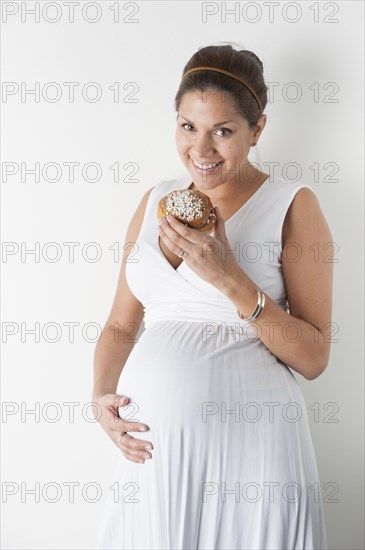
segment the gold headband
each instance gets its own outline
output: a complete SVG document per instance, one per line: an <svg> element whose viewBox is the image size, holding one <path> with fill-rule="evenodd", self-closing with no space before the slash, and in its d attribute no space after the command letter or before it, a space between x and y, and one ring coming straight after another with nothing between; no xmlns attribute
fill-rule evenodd
<svg viewBox="0 0 365 550"><path fill-rule="evenodd" d="M235 79L245 86L251 93L254 97L258 105L260 110L261 115L263 111L261 103L257 95L251 87L237 76L223 69L218 68L209 66L199 66L201 67L197 67L190 69L183 74L182 79L186 77L189 74L195 71L206 70L208 70L218 72L226 75L231 77Z"/></svg>

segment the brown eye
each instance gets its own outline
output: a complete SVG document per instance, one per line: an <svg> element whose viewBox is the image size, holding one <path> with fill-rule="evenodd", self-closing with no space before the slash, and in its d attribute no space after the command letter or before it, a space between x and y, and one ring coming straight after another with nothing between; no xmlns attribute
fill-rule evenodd
<svg viewBox="0 0 365 550"><path fill-rule="evenodd" d="M230 129L226 128L221 128L217 131L219 131L223 130L224 131L229 133L225 135L228 135L232 133L232 131Z"/></svg>

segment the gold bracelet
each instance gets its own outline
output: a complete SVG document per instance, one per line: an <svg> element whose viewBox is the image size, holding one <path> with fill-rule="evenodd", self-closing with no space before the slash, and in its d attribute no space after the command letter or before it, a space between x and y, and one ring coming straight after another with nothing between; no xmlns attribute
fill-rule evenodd
<svg viewBox="0 0 365 550"><path fill-rule="evenodd" d="M265 295L260 289L256 288L257 293L258 297L258 302L252 315L246 318L242 315L238 309L237 310L238 316L242 319L248 322L250 322L254 321L258 318L262 311L264 307L265 303Z"/></svg>

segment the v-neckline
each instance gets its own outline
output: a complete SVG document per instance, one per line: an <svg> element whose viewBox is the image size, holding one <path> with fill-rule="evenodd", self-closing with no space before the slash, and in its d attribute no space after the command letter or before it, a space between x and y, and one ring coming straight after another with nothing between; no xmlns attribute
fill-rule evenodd
<svg viewBox="0 0 365 550"><path fill-rule="evenodd" d="M269 175L260 186L242 206L229 218L225 221L225 225L229 224L233 218L235 218L237 214L241 212L256 196L262 188L270 178ZM180 276L179 269L185 264L184 259L175 269L171 264L163 252L160 246L159 241L160 236L158 234L157 239L157 247L161 256L171 270L176 273ZM183 179L180 187L176 185L175 189L183 190L187 184L188 185L187 190L193 182L188 183L191 179L190 175Z"/></svg>

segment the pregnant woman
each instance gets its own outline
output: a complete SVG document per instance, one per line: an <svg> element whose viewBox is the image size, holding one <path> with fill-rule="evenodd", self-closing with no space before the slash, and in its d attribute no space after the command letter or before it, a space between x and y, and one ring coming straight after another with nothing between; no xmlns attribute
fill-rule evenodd
<svg viewBox="0 0 365 550"><path fill-rule="evenodd" d="M128 227L124 256L114 302L95 352L93 399L101 425L118 449L113 490L109 492L100 524L96 549L158 550L328 549L320 484L305 402L296 377L314 380L327 368L330 352L327 333L332 311L332 263L328 259L332 237L313 188L264 173L247 160L250 147L256 145L266 123L267 90L261 60L252 52L221 45L204 47L195 53L185 67L175 101L177 115L176 142L179 154L188 174L184 178L159 182L145 193ZM190 227L174 216L157 220L159 201L169 193L188 189L199 191L210 197L217 220L211 233ZM145 329L137 340L136 336L143 318Z"/></svg>

